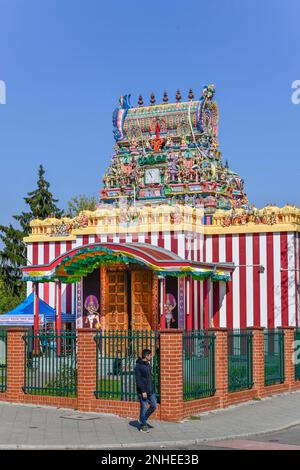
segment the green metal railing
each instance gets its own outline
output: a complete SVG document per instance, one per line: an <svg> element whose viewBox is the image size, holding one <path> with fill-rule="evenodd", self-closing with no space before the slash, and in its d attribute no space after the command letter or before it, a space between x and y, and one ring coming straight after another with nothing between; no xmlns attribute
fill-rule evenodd
<svg viewBox="0 0 300 470"><path fill-rule="evenodd" d="M295 381L300 380L300 357L299 353L300 337L300 329L295 329L294 336L295 345L294 346L294 355L295 375Z"/></svg>
<svg viewBox="0 0 300 470"><path fill-rule="evenodd" d="M190 400L213 396L215 392L215 335L206 331L199 330L195 331L185 331L183 334L183 398L185 401Z"/></svg>
<svg viewBox="0 0 300 470"><path fill-rule="evenodd" d="M264 358L265 364L264 363L265 376L265 386L273 385L279 383L283 383L285 378L284 367L284 332L279 330L266 330L264 334Z"/></svg>
<svg viewBox="0 0 300 470"><path fill-rule="evenodd" d="M30 330L23 338L25 342L24 373L24 384L23 389L25 393L52 396L60 396L73 397L77 396L77 337L76 332L61 332L60 334L55 332L39 332L36 336Z"/></svg>
<svg viewBox="0 0 300 470"><path fill-rule="evenodd" d="M152 352L152 358L151 362L153 383L157 401L160 399L160 339L159 332L155 331L98 331L95 337L96 347L96 387L95 394L97 398L108 399L123 401L137 401L135 374L136 361L141 355L143 349L150 349Z"/></svg>
<svg viewBox="0 0 300 470"><path fill-rule="evenodd" d="M237 391L245 389L251 389L253 385L253 368L252 355L253 357L252 343L253 335L251 331L243 330L232 330L228 332L228 388L229 392Z"/></svg>
<svg viewBox="0 0 300 470"><path fill-rule="evenodd" d="M7 388L7 334L6 330L2 329L0 329L0 392L5 392Z"/></svg>

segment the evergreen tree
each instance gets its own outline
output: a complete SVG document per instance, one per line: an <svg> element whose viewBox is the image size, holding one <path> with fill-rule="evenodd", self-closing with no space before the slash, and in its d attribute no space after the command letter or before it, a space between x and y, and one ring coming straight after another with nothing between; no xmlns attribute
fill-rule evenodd
<svg viewBox="0 0 300 470"><path fill-rule="evenodd" d="M51 216L58 218L62 216L63 212L58 208L56 204L58 200L54 198L52 193L49 191L50 183L44 179L45 170L41 164L38 171L38 176L37 187L35 190L28 193L27 197L24 197L25 202L29 207L29 212L22 212L21 214L13 217L19 222L22 229L25 235L28 235L30 232L30 221L33 219L44 219Z"/></svg>
<svg viewBox="0 0 300 470"><path fill-rule="evenodd" d="M63 212L55 205L58 201L53 196L49 189L50 183L46 181L44 177L45 171L41 164L38 172L37 188L33 191L29 192L24 198L29 210L13 217L20 224L20 228L15 228L11 223L7 226L0 225L0 237L3 247L0 251L0 294L2 298L0 313L3 313L5 304L8 311L11 306L21 301L25 294L26 288L25 283L21 281L21 267L27 264L26 253L26 248L22 238L30 234L30 221L36 218L43 219L47 218L48 216L61 217Z"/></svg>

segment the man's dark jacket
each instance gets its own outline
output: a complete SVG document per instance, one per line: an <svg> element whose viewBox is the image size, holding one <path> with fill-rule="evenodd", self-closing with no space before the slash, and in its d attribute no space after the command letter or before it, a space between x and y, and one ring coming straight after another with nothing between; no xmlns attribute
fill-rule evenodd
<svg viewBox="0 0 300 470"><path fill-rule="evenodd" d="M152 378L151 370L151 366L149 362L147 361L143 361L142 359L138 359L136 362L136 366L135 370L136 374L136 382L137 394L141 394L146 392L148 397L154 393L154 388Z"/></svg>

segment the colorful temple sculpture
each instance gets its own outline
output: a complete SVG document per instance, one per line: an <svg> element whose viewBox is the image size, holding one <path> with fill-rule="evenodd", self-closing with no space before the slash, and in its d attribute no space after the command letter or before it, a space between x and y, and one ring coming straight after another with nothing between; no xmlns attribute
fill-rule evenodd
<svg viewBox="0 0 300 470"><path fill-rule="evenodd" d="M36 220L31 221L32 233L26 239L29 263L23 270L23 277L28 286L28 293L33 292L57 310L57 328L62 329L61 312L75 313L77 327L118 330L172 328L193 329L215 327L242 328L253 326L273 327L300 324L299 290L300 254L299 250L300 210L293 206L278 207L271 204L260 210L249 204L244 188L244 181L222 161L218 141L219 111L214 98L215 90L213 85L204 86L199 100L189 91L187 101L182 101L181 93L177 91L174 103L170 103L166 91L161 104L157 104L153 93L150 98L150 105L145 106L140 95L137 108L130 105L130 95L122 96L113 114L114 154L104 177L97 210L93 212L84 211L75 218Z"/></svg>

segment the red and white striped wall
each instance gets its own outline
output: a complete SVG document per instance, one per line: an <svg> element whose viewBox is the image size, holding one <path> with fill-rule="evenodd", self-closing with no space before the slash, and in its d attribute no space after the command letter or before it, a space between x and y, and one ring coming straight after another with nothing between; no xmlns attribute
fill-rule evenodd
<svg viewBox="0 0 300 470"><path fill-rule="evenodd" d="M61 254L77 246L81 246L97 242L131 242L148 243L155 246L159 246L176 253L184 259L208 262L233 262L236 266L231 282L192 281L191 293L193 301L189 314L193 317L185 320L185 325L189 324L194 329L209 327L213 323L214 327L243 328L249 326L273 327L300 324L300 306L297 286L300 282L300 234L291 232L274 233L207 235L195 234L194 238L187 233L162 232L154 233L145 233L122 235L79 235L75 241L32 242L28 244L28 261L33 264L47 264ZM62 309L67 312L75 312L75 286L63 285L63 294ZM55 288L53 283L40 284L39 296L54 308L55 304ZM264 273L259 273L259 267L254 265L262 265L265 269ZM28 283L28 295L32 289L32 284ZM184 301L186 306L187 300L186 295Z"/></svg>

